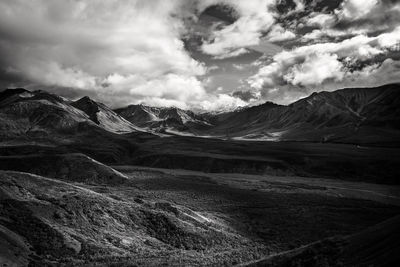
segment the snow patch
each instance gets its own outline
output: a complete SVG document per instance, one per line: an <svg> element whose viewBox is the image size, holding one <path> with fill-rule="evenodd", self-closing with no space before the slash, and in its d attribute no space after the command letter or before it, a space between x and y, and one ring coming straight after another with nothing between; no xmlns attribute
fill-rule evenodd
<svg viewBox="0 0 400 267"><path fill-rule="evenodd" d="M277 131L275 132L269 132L262 134L250 134L239 137L233 137L232 139L236 140L247 141L279 141L281 140L281 136L287 131Z"/></svg>

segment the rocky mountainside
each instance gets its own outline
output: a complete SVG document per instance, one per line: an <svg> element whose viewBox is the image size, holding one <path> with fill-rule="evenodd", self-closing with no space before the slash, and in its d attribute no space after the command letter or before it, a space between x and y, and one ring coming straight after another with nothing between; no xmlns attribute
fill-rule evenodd
<svg viewBox="0 0 400 267"><path fill-rule="evenodd" d="M91 120L103 128L109 131L119 133L129 132L136 131L142 131L142 130L126 120L115 112L105 105L97 102L93 100L86 96L70 104L81 110L87 114Z"/></svg>
<svg viewBox="0 0 400 267"><path fill-rule="evenodd" d="M169 108L165 108L151 107L143 105L131 105L127 107L115 110L116 112L127 120L134 124L152 131L171 133L197 133L201 130L205 131L212 126L206 118L191 111L188 111L173 107Z"/></svg>
<svg viewBox="0 0 400 267"><path fill-rule="evenodd" d="M43 136L60 132L58 133L74 132L78 128L87 125L96 126L108 131L118 133L138 131L140 130L104 105L85 97L75 102L69 100L43 91L35 91L31 92L20 87L19 89L9 89L0 93L0 136L4 138L14 136L27 136L28 133L32 135Z"/></svg>
<svg viewBox="0 0 400 267"><path fill-rule="evenodd" d="M24 89L17 89L13 90L6 90L0 93L0 133L1 137L22 136L29 134L35 134L43 136L56 131L70 131L76 128L81 123L93 123L84 112L70 105L67 100L55 95L40 91L31 92Z"/></svg>
<svg viewBox="0 0 400 267"><path fill-rule="evenodd" d="M217 114L199 114L175 108L158 108L139 105L132 105L115 111L133 124L155 131L184 135L204 136L228 139L267 141L281 141L285 140L296 141L331 142L360 143L399 142L400 130L400 85L392 84L374 88L352 88L339 90L332 92L319 92L286 106L268 102L261 105L236 110L236 111Z"/></svg>
<svg viewBox="0 0 400 267"><path fill-rule="evenodd" d="M326 92L314 93L308 97L286 106L282 106L271 103L266 103L262 105L241 110L237 112L217 115L215 127L210 131L216 135L223 135L228 132L231 137L240 139L281 140L311 141L364 142L391 141L396 140L400 132L400 85L393 84L374 88L354 88L338 90L333 92Z"/></svg>
<svg viewBox="0 0 400 267"><path fill-rule="evenodd" d="M56 131L73 131L78 125L87 124L93 125L114 133L127 133L141 131L171 135L186 135L227 139L261 141L302 141L352 143L364 144L373 143L400 143L400 84L391 84L374 88L352 88L339 90L332 92L319 92L286 106L267 102L261 105L241 109L231 112L216 114L198 114L193 112L172 107L168 108L151 107L143 105L131 105L114 111L105 105L97 102L88 97L84 97L74 102L55 95L41 91L30 92L24 89L6 90L0 93L0 131L2 136L19 135L24 135L28 132L37 134Z"/></svg>

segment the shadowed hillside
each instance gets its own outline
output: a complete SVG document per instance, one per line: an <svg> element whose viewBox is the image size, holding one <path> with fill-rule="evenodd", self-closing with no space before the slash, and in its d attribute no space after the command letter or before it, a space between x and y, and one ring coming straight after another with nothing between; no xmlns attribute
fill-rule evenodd
<svg viewBox="0 0 400 267"><path fill-rule="evenodd" d="M342 237L336 237L327 239L302 247L276 255L260 261L244 265L249 267L286 266L375 266L394 266L400 261L400 243L399 241L400 233L399 229L400 217L397 216L353 235Z"/></svg>

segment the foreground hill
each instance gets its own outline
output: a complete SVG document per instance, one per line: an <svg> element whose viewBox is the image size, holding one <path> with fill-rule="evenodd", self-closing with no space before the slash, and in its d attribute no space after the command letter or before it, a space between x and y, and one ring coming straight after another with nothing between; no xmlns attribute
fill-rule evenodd
<svg viewBox="0 0 400 267"><path fill-rule="evenodd" d="M315 191L303 184L262 183L269 189L268 193L259 189L248 180L238 186L221 181L218 176L161 171L128 168L124 173L131 183L104 185L102 181L93 180L89 183L76 182L78 177L61 177L62 181L32 174L12 171L0 171L0 262L13 266L57 266L61 265L76 266L133 266L230 266L260 259L333 236L353 234L399 213L399 207L355 198L341 197L322 187ZM396 233L391 227L379 229ZM379 231L375 231L375 239L382 237ZM386 257L395 259L391 251Z"/></svg>
<svg viewBox="0 0 400 267"><path fill-rule="evenodd" d="M0 171L0 263L14 266L47 266L60 265L86 266L90 264L113 264L127 266L133 264L156 266L168 259L176 265L182 260L191 261L199 265L199 260L205 262L209 260L205 254L231 250L239 254L251 253L253 246L260 245L243 236L239 236L233 229L225 229L217 222L212 221L187 208L155 200L146 201L129 194L130 198L135 197L136 201L125 199L117 196L98 193L84 187L26 173L6 171Z"/></svg>
<svg viewBox="0 0 400 267"><path fill-rule="evenodd" d="M92 184L103 184L108 185L125 184L129 182L126 176L111 168L85 155L76 153L75 154L69 153L60 154L47 153L43 154L14 155L8 156L0 156L0 169L5 170L12 170L26 172L71 182L76 182Z"/></svg>
<svg viewBox="0 0 400 267"><path fill-rule="evenodd" d="M400 223L400 215L355 234L343 237L337 237L326 239L292 250L246 265L244 265L249 267L278 266L336 266L396 266L400 260L400 241L399 243L400 231L398 226Z"/></svg>

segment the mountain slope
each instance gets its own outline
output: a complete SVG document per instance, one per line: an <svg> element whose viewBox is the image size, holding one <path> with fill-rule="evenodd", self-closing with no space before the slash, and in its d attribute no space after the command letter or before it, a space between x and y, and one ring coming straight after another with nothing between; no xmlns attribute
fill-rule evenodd
<svg viewBox="0 0 400 267"><path fill-rule="evenodd" d="M116 112L127 120L134 124L152 131L161 132L172 132L176 133L183 132L195 134L199 129L206 130L211 126L207 120L201 116L190 111L187 111L173 107L169 108L163 108L151 107L143 105L131 105L127 107L115 110Z"/></svg>
<svg viewBox="0 0 400 267"><path fill-rule="evenodd" d="M31 92L20 87L19 89L7 89L0 93L0 137L26 137L28 134L41 136L50 135L56 133L71 133L75 131L84 124L99 127L111 132L120 133L139 131L140 129L136 127L118 115L103 104L99 104L87 98L83 98L75 102L66 99L43 91L35 91Z"/></svg>
<svg viewBox="0 0 400 267"><path fill-rule="evenodd" d="M23 89L17 89L13 90L6 90L0 93L0 134L3 136L24 136L29 133L34 134L47 135L54 132L65 131L73 131L81 122L90 123L88 116L80 110L68 104L66 100L58 96L41 91L30 92Z"/></svg>
<svg viewBox="0 0 400 267"><path fill-rule="evenodd" d="M267 103L260 106L248 108L232 113L218 115L216 127L211 131L218 136L228 132L231 137L242 139L281 140L312 141L365 142L378 142L381 137L383 141L398 141L400 120L400 87L397 83L374 88L356 88L344 89L332 92L326 92L314 93L308 97L286 106L280 106Z"/></svg>
<svg viewBox="0 0 400 267"><path fill-rule="evenodd" d="M91 120L101 127L109 131L119 133L129 132L136 131L142 131L140 129L120 116L109 108L103 104L95 101L86 96L70 104L81 110L87 114Z"/></svg>

